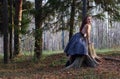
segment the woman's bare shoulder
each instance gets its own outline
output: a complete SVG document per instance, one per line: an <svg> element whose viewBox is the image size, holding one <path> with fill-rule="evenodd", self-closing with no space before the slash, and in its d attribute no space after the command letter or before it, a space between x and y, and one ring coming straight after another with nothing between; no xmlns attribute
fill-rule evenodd
<svg viewBox="0 0 120 79"><path fill-rule="evenodd" d="M91 28L91 25L89 24L87 24L85 25L86 29Z"/></svg>
<svg viewBox="0 0 120 79"><path fill-rule="evenodd" d="M87 27L91 26L91 24L85 24L86 28Z"/></svg>

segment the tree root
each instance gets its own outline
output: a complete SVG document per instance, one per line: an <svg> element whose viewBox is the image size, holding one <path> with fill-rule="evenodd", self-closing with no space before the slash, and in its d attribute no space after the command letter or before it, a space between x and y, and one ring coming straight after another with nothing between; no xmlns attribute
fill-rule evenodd
<svg viewBox="0 0 120 79"><path fill-rule="evenodd" d="M103 57L103 59L108 60L120 62L120 59L108 57Z"/></svg>
<svg viewBox="0 0 120 79"><path fill-rule="evenodd" d="M80 68L82 64L82 60L80 58L76 58L72 64L68 66L61 70L63 71L68 70L72 68L75 69L79 69Z"/></svg>
<svg viewBox="0 0 120 79"><path fill-rule="evenodd" d="M82 64L85 58L86 57L77 57L72 64L66 67L65 70L72 68L76 69L81 67Z"/></svg>
<svg viewBox="0 0 120 79"><path fill-rule="evenodd" d="M78 69L83 66L94 67L95 67L100 64L96 61L96 60L92 58L88 55L87 56L77 57L75 59L72 64L71 64L63 69L63 70L67 70L71 68L76 69Z"/></svg>

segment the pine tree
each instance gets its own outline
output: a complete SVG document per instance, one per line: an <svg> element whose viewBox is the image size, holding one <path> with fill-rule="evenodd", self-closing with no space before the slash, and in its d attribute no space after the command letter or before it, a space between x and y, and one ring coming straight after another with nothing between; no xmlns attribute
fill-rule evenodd
<svg viewBox="0 0 120 79"><path fill-rule="evenodd" d="M8 58L9 54L9 40L8 36L9 38L8 32L9 28L8 30L8 1L7 0L3 0L3 15L2 13L3 17L2 19L3 21L3 25L4 29L3 33L4 37L4 63L7 64L9 60Z"/></svg>
<svg viewBox="0 0 120 79"><path fill-rule="evenodd" d="M20 54L21 54L21 50L20 45L21 42L20 37L21 23L22 19L22 0L15 0L15 10L14 23L15 24L14 27L14 56L16 56Z"/></svg>
<svg viewBox="0 0 120 79"><path fill-rule="evenodd" d="M37 59L38 60L39 60L42 53L42 0L35 0L35 7L36 11L35 18L35 50L34 48L35 52L35 56Z"/></svg>

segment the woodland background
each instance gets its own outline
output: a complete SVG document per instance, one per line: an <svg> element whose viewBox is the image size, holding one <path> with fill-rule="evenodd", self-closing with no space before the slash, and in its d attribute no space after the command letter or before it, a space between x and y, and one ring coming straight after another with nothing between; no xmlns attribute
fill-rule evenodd
<svg viewBox="0 0 120 79"><path fill-rule="evenodd" d="M32 1L26 0L0 0L0 78L5 79L62 79L67 79L65 78L72 79L119 79L120 77L120 68L119 70L120 64L120 0L35 0L31 2ZM67 58L63 51L70 38L76 33L79 32L79 29L82 21L87 14L91 15L93 19L92 24L91 39L94 44L95 49L98 55L98 56L102 57L101 62L99 66L95 68L91 68L81 67L81 68L77 70L71 69L67 71L62 71L67 60Z"/></svg>

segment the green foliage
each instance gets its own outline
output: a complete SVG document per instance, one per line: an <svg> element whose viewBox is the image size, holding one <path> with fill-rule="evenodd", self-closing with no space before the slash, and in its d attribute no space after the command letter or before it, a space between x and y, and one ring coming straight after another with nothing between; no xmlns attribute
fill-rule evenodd
<svg viewBox="0 0 120 79"><path fill-rule="evenodd" d="M27 16L25 15L27 14L23 14L22 20L21 23L22 24L21 27L21 32L22 34L26 34L28 31L29 24L31 21L29 17Z"/></svg>
<svg viewBox="0 0 120 79"><path fill-rule="evenodd" d="M120 1L118 0L108 0L110 1L106 0L94 0L96 4L96 5L101 7L103 11L100 13L107 12L108 12L109 17L110 15L110 20L113 21L120 21L120 17L119 19L120 13L120 5L119 7Z"/></svg>
<svg viewBox="0 0 120 79"><path fill-rule="evenodd" d="M29 26L30 20L30 16L29 18L30 14L29 16L30 12L30 11L33 7L33 4L29 1L23 0L23 12L21 24L21 29L20 33L25 34L26 34ZM2 19L1 21L2 14L1 16L2 12L2 5L0 1L0 32L2 33L3 28L2 28L1 24L2 26ZM12 11L13 15L14 17L15 11L13 7L13 9L13 13ZM10 2L9 1L11 0L8 0L9 4ZM9 25L10 27L11 29L11 25ZM9 6L8 7L9 9ZM10 18L10 15L9 16Z"/></svg>
<svg viewBox="0 0 120 79"><path fill-rule="evenodd" d="M23 0L23 6L22 6L24 11L24 9L25 9L29 10L33 8L33 3L32 3L29 1Z"/></svg>
<svg viewBox="0 0 120 79"><path fill-rule="evenodd" d="M105 16L104 13L101 13L99 14L92 16L99 19L103 19L103 21Z"/></svg>
<svg viewBox="0 0 120 79"><path fill-rule="evenodd" d="M48 0L46 4L43 7L43 13L44 13L43 17L46 16L45 20L45 24L44 29L49 30L50 28L54 29L51 31L54 32L52 31L57 32L63 30L69 30L70 12L71 14L70 10L71 2L73 1L69 0L61 0L63 1L57 0ZM89 2L92 1L92 2L95 1L96 5L96 6L90 8L96 8L100 10L102 12L97 14L98 15L92 16L100 19L104 19L105 17L104 12L106 12L107 11L110 17L110 19L109 17L110 21L120 21L120 14L119 10L120 12L120 7L119 5L120 1L118 0L108 0L110 1L106 0L89 0ZM76 1L75 10L76 8L75 15L75 22L74 26L80 25L79 24L82 19L82 2L80 1ZM55 20L54 22L55 18L57 18L56 21ZM89 6L89 4L86 5ZM87 8L89 8L88 6Z"/></svg>
<svg viewBox="0 0 120 79"><path fill-rule="evenodd" d="M72 1L70 0L65 0L59 1L61 0L56 0L52 1L54 0L49 0L47 3L49 4L49 8L52 7L50 8L55 10L52 10L53 13L47 17L45 21L45 25L44 27L46 30L46 27L48 31L49 28L52 28L52 32L57 32L63 30L69 30L69 26L70 22L69 23L70 19L70 15L71 11L70 10L72 3ZM78 25L81 20L82 12L81 14L82 11L81 10L82 8L81 1L76 1L75 4L76 4L75 7L76 11L75 9L75 26ZM51 11L46 8L48 7L43 8L46 10L43 12L49 11ZM56 20L55 22L55 18L57 18ZM54 27L51 27L52 26Z"/></svg>
<svg viewBox="0 0 120 79"><path fill-rule="evenodd" d="M21 24L21 32L20 30L21 34L25 34L29 32L28 31L29 24L31 21L31 16L33 15L30 15L30 10L33 9L33 4L29 1L23 0L23 7L22 5L23 9L23 12Z"/></svg>

